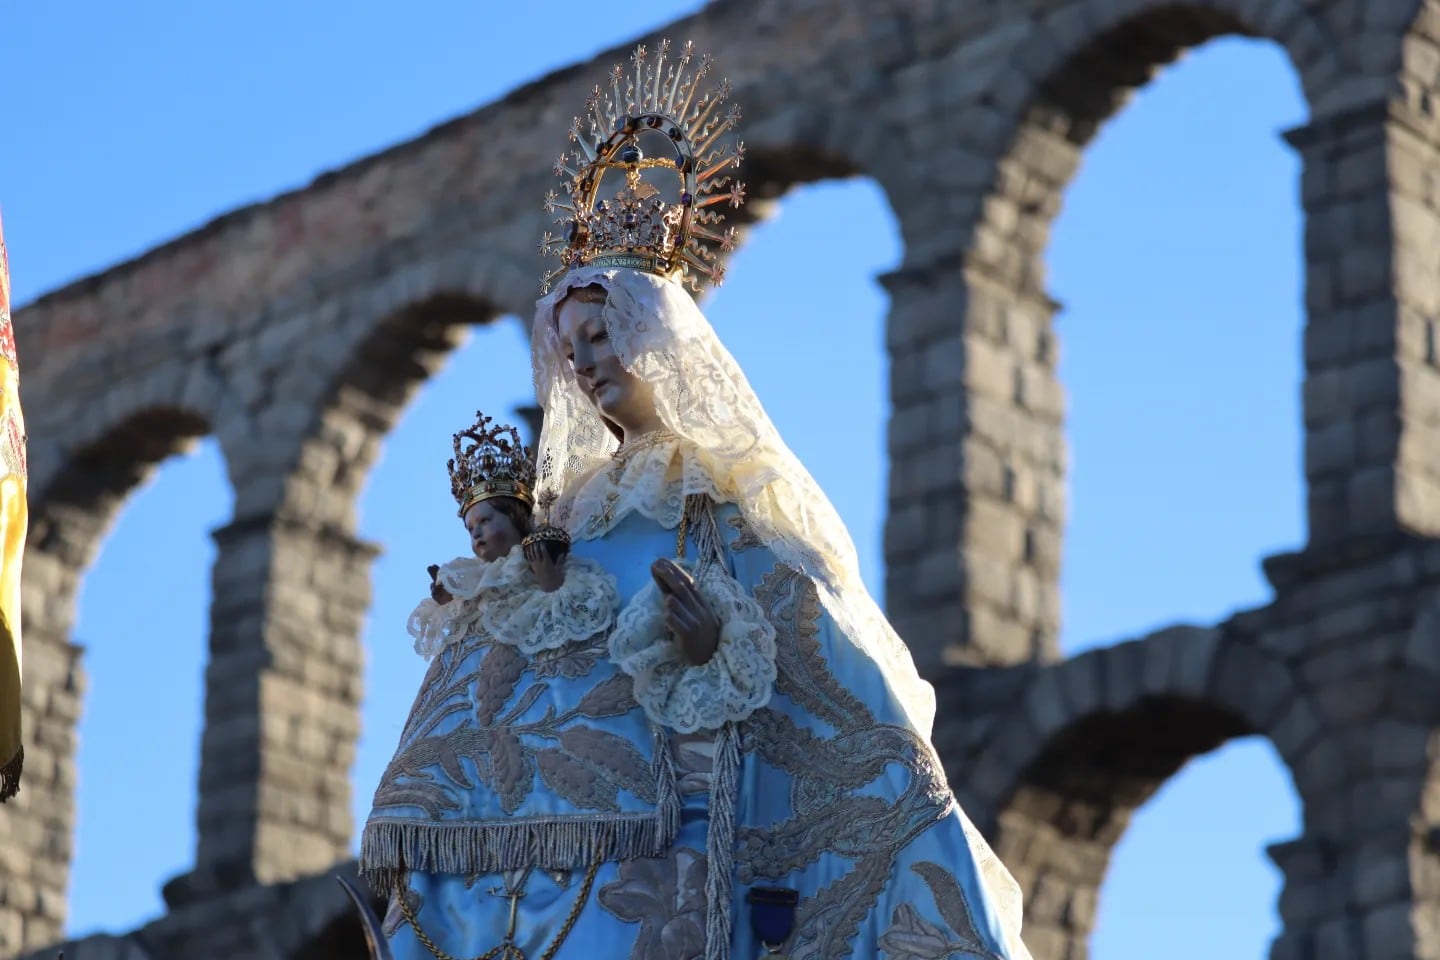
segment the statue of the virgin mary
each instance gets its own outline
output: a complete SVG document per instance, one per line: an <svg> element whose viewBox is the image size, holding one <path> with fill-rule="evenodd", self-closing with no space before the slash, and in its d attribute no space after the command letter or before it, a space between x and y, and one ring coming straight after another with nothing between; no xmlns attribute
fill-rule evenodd
<svg viewBox="0 0 1440 960"><path fill-rule="evenodd" d="M782 441L742 373L683 286L720 278L720 257L733 238L716 230L720 203L741 204L744 188L730 181L741 150L725 141L739 114L725 106L729 85L703 90L709 64L663 44L651 57L643 46L590 95L587 121L575 121L573 153L557 162L565 196L550 195L563 235L545 241L563 257L536 309L532 350L537 392L545 411L536 482L542 527L566 531L573 555L593 561L614 578L620 607L605 633L530 657L512 639L478 631L437 655L406 730L427 730L425 750L407 733L367 823L361 866L392 895L384 930L395 957L512 960L749 960L756 957L1023 960L1020 889L955 802L930 741L934 694L862 584L851 538L827 498Z"/></svg>

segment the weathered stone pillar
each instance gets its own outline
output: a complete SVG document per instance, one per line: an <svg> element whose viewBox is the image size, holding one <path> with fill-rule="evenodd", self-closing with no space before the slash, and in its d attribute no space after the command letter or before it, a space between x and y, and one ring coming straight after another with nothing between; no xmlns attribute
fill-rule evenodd
<svg viewBox="0 0 1440 960"><path fill-rule="evenodd" d="M20 793L0 807L0 957L51 944L61 936L66 918L66 898L72 858L75 816L77 726L84 692L80 647L70 642L76 587L89 554L81 524L55 524L49 509L33 509L22 584L23 649L22 714L26 759Z"/></svg>
<svg viewBox="0 0 1440 960"><path fill-rule="evenodd" d="M62 936L66 915L66 897L73 851L76 776L75 772L76 732L83 691L80 650L64 636L26 623L24 634L22 712L26 759L21 791L0 810L0 956L12 956L22 950L53 943Z"/></svg>
<svg viewBox="0 0 1440 960"><path fill-rule="evenodd" d="M349 776L358 736L362 669L360 630L370 599L369 568L378 548L346 534L277 516L241 520L215 532L219 550L214 570L210 652L199 790L197 859L194 872L166 886L167 901L175 905L257 883L282 882L325 869L347 857L352 830Z"/></svg>
<svg viewBox="0 0 1440 960"><path fill-rule="evenodd" d="M1310 540L1317 546L1348 538L1401 531L1440 535L1440 392L1440 329L1440 279L1435 270L1436 249L1440 249L1440 205L1433 183L1440 152L1399 118L1397 106L1383 101L1320 118L1286 135L1303 158L1302 192L1307 218L1305 234L1307 324L1305 334L1305 470L1308 483Z"/></svg>
<svg viewBox="0 0 1440 960"><path fill-rule="evenodd" d="M1434 957L1435 871L1418 860L1424 856L1405 820L1383 819L1367 833L1334 841L1310 836L1268 847L1268 853L1286 877L1278 908L1285 928L1272 946L1270 960L1320 960L1328 957L1373 960L1408 960Z"/></svg>
<svg viewBox="0 0 1440 960"><path fill-rule="evenodd" d="M1041 293L1025 295L1001 287L956 262L928 267L906 267L883 278L893 300L886 335L891 358L890 483L885 539L887 609L899 633L909 641L922 670L946 664L1004 665L1057 655L1059 622L1058 582L1064 507L1063 399L1055 371L1057 350L1051 327L1054 304Z"/></svg>

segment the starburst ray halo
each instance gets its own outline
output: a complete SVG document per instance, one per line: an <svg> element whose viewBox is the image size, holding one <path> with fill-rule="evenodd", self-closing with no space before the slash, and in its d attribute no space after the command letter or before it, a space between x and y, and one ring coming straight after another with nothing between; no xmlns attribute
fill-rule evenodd
<svg viewBox="0 0 1440 960"><path fill-rule="evenodd" d="M692 72L693 44L686 43L677 59L670 60L670 42L663 40L652 62L642 44L630 55L631 69L615 65L605 84L594 86L587 100L587 118L575 118L569 135L574 147L559 157L553 171L564 180L563 196L551 190L546 199L546 212L557 213L558 236L547 231L541 244L542 253L560 256L562 263L543 278L544 292L562 274L578 266L627 266L685 282L697 293L705 279L718 287L724 279L723 255L735 249L735 229L717 230L724 216L712 207L727 202L736 209L744 202L745 186L724 172L740 166L745 147L725 136L741 118L738 106L726 106L731 90L727 79L702 94L701 89L713 66L710 56L701 57ZM649 170L676 176L679 194L671 201L662 200L659 189L644 177ZM623 186L610 197L601 195L606 173L623 174Z"/></svg>

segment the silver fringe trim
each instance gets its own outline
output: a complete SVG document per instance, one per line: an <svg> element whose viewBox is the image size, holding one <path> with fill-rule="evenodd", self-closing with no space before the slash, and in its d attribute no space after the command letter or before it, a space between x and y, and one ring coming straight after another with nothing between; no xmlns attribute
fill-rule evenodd
<svg viewBox="0 0 1440 960"><path fill-rule="evenodd" d="M717 732L709 796L709 820L706 846L707 870L705 885L706 899L705 960L729 960L731 953L735 827L740 761L739 733L735 722L728 722ZM690 536L696 545L696 573L711 564L724 564L723 542L714 513L714 504L707 495L687 495L685 506Z"/></svg>
<svg viewBox="0 0 1440 960"><path fill-rule="evenodd" d="M363 831L359 871L379 892L390 893L394 880L407 871L463 876L489 874L535 866L548 870L569 870L597 860L624 860L660 856L675 839L663 811L626 818L614 815L568 819L527 819L502 823L430 823L411 821L371 821Z"/></svg>
<svg viewBox="0 0 1440 960"><path fill-rule="evenodd" d="M483 822L440 822L373 816L363 830L358 872L379 893L388 897L410 871L465 876L531 868L566 871L601 860L621 861L662 856L673 844L680 827L681 805L673 756L663 731L656 729L653 768L656 774L657 802L653 812L629 814L585 814L555 817L525 817Z"/></svg>
<svg viewBox="0 0 1440 960"><path fill-rule="evenodd" d="M729 722L722 727L717 737L710 796L707 854L706 896L707 902L705 960L728 960L731 952L732 913L735 830L735 820L740 764L739 736L735 723Z"/></svg>

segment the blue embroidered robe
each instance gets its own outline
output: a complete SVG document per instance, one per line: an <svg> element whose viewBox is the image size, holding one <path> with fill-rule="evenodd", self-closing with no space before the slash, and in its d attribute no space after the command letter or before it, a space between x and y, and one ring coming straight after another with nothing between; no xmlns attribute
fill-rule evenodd
<svg viewBox="0 0 1440 960"><path fill-rule="evenodd" d="M367 831L393 831L389 862L361 864L397 878L384 926L397 960L425 960L436 955L418 936L407 911L432 945L455 957L540 960L667 960L761 957L746 897L752 887L786 887L800 893L792 931L781 952L790 958L880 960L1029 960L1002 929L993 888L982 881L983 844L958 809L928 746L908 723L879 671L828 618L809 579L782 565L753 537L735 506L714 508L724 562L775 627L777 677L771 702L735 725L741 752L734 797L734 844L710 851L710 734L680 735L655 728L635 701L628 679L608 662L603 637L527 661L512 649L479 640L450 647L436 659L378 793ZM648 582L652 560L675 555L675 531L632 512L597 540L575 542L574 554L592 559L616 578L623 606ZM728 942L707 945L708 891L729 887ZM509 938L520 952L497 950Z"/></svg>

